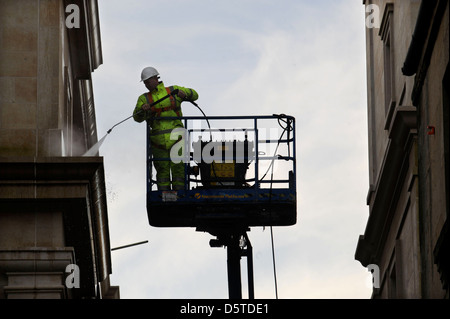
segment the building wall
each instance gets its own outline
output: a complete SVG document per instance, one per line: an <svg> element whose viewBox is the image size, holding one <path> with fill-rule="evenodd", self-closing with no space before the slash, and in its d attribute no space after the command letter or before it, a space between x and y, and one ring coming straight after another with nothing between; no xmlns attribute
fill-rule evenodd
<svg viewBox="0 0 450 319"><path fill-rule="evenodd" d="M102 158L76 157L85 153L97 140L91 73L102 63L100 35L96 0L0 0L0 298L115 298L119 296L118 287L110 287L111 263L103 162ZM68 275L65 268L69 265L79 265L81 273L81 286L71 290L65 281ZM80 28L70 28L66 26L66 7L70 4L76 4L79 9Z"/></svg>
<svg viewBox="0 0 450 319"><path fill-rule="evenodd" d="M392 117L392 113L397 105L413 105L410 98L414 81L402 75L401 68L408 46L408 42L411 38L420 1L403 1L389 2L381 0L366 1L366 6L375 5L379 9L381 28L366 28L366 51L368 83L369 138L371 151L370 156L370 183L375 185L381 169L385 153L389 140L389 129ZM385 39L390 35L390 44L392 77L390 81L392 89L390 99L386 102L386 92L385 51Z"/></svg>
<svg viewBox="0 0 450 319"><path fill-rule="evenodd" d="M60 129L59 116L59 95L62 90L60 86L62 65L60 59L61 42L65 33L61 27L61 13L63 9L61 1L41 1L25 0L20 2L8 0L2 0L0 13L1 17L0 76L2 97L1 101L0 152L1 156L31 156L48 155L50 137L58 133L53 131Z"/></svg>
<svg viewBox="0 0 450 319"><path fill-rule="evenodd" d="M1 21L0 34L0 156L73 156L83 154L93 141L86 137L96 134L96 130L90 135L83 134L92 126L88 122L96 122L93 110L84 115L81 109L93 100L92 85L90 78L90 70L96 68L101 61L101 50L98 44L92 45L90 49L95 50L90 65L77 56L81 54L73 47L78 47L80 51L86 52L80 42L80 34L84 29L72 30L65 27L67 1L57 0L2 0L0 14ZM91 25L98 30L92 33L90 38L83 41L99 41L98 25ZM81 8L88 5L94 1L70 1L79 4ZM78 69L90 69L82 74Z"/></svg>
<svg viewBox="0 0 450 319"><path fill-rule="evenodd" d="M446 177L449 173L445 163L448 158L448 149L445 145L445 135L447 129L447 141L449 124L448 119L444 114L446 109L448 113L449 104L444 102L444 92L445 88L443 82L445 74L448 70L449 52L449 7L448 2L443 15L441 27L437 33L436 42L432 51L426 77L420 87L421 92L417 99L419 122L418 137L421 148L419 155L420 183L421 211L421 235L429 240L422 240L421 244L423 259L422 263L423 275L422 282L424 290L423 295L430 298L439 298L443 296L442 286L434 255L438 239L446 231L449 206L448 189L449 185L446 185ZM432 135L428 135L428 126L433 126L436 132Z"/></svg>
<svg viewBox="0 0 450 319"><path fill-rule="evenodd" d="M375 263L380 269L381 286L373 291L373 298L440 298L448 296L448 286L442 278L443 270L438 268L439 263L437 243L445 238L448 212L448 150L445 146L445 118L444 113L446 108L443 81L448 65L448 1L439 1L433 4L427 3L432 13L430 21L423 23L423 1L405 1L365 0L364 5L368 8L379 9L379 26L366 28L369 160L370 185L367 200L369 207L369 218L364 235L360 236L355 256L364 266ZM413 46L413 34L417 40L417 24L423 29L438 30L435 37L428 31L426 41L419 46ZM415 61L417 70L405 72L411 60ZM436 135L429 135L429 126L435 127ZM411 56L422 57L415 60Z"/></svg>

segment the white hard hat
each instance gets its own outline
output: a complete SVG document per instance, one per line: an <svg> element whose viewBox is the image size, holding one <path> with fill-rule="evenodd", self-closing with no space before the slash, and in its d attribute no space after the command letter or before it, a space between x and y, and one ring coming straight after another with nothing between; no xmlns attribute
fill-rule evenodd
<svg viewBox="0 0 450 319"><path fill-rule="evenodd" d="M158 71L155 68L151 67L147 67L145 68L144 68L141 74L141 82L146 80L152 77L157 76L159 75Z"/></svg>

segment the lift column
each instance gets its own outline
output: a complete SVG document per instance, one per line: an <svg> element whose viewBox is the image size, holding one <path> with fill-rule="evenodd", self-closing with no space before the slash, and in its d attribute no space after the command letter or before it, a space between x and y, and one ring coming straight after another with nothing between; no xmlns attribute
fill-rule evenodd
<svg viewBox="0 0 450 319"><path fill-rule="evenodd" d="M232 234L228 239L226 243L227 249L227 263L228 277L229 299L242 299L241 280L240 264L241 254L240 242L241 234Z"/></svg>
<svg viewBox="0 0 450 319"><path fill-rule="evenodd" d="M248 230L242 230L230 229L227 231L221 230L218 235L217 231L210 232L218 238L210 240L210 247L220 247L227 246L227 263L228 281L229 299L242 299L241 272L241 268L240 263L241 257L247 257L248 295L249 293L249 299L254 299L254 290L253 267L252 247L246 231Z"/></svg>
<svg viewBox="0 0 450 319"><path fill-rule="evenodd" d="M152 154L151 126L147 124L147 212L150 225L156 227L195 227L196 231L207 232L217 238L210 240L210 247L227 247L227 264L229 299L242 299L241 270L240 257L247 257L248 285L248 299L254 299L254 287L252 247L247 235L250 227L283 226L295 225L297 220L296 184L295 117L275 114L271 116L239 116L154 118L154 120L183 120L186 129L185 148L185 188L181 190L158 190L153 169L154 161L171 161L171 158L154 158ZM230 127L223 129L210 129L209 120L230 121ZM277 160L283 162L281 173L275 178L270 172ZM189 121L207 120L209 130L203 130ZM260 170L262 161L269 161L270 165L264 175ZM202 140L203 132L209 132L210 141ZM213 141L213 132L222 134L219 140ZM277 129L279 138L273 138L272 128ZM264 129L271 133L259 134Z"/></svg>

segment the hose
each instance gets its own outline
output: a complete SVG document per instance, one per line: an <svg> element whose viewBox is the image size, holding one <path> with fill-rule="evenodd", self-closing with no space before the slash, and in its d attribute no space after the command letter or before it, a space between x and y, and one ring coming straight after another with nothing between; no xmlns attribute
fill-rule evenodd
<svg viewBox="0 0 450 319"><path fill-rule="evenodd" d="M210 123L207 116L206 115L203 111L199 106L198 104L192 101L189 102L191 103L198 108L205 118L206 121L209 128L210 134L210 143L212 140L212 133Z"/></svg>

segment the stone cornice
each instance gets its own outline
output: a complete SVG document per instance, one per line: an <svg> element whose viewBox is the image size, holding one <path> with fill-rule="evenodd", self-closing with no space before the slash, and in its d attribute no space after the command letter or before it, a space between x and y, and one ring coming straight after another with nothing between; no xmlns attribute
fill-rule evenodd
<svg viewBox="0 0 450 319"><path fill-rule="evenodd" d="M389 230L390 221L392 217L393 208L396 203L396 198L399 191L403 184L408 163L408 156L412 142L412 137L416 135L417 120L416 107L400 106L395 110L389 132L389 141L378 180L376 185L372 186L368 198L370 209L370 213L364 235L360 235L355 255L355 259L360 261L364 267L372 263L376 263L376 259Z"/></svg>
<svg viewBox="0 0 450 319"><path fill-rule="evenodd" d="M65 233L67 245L75 248L77 263L81 263L80 268L86 269L84 273L89 277L88 289L94 287L96 283L104 280L112 273L110 249L108 220L103 161L103 157L48 157L44 158L4 157L0 160L0 212L11 212L19 214L24 211L58 211L63 213L65 221ZM89 270L92 266L92 260L96 260L95 268Z"/></svg>

